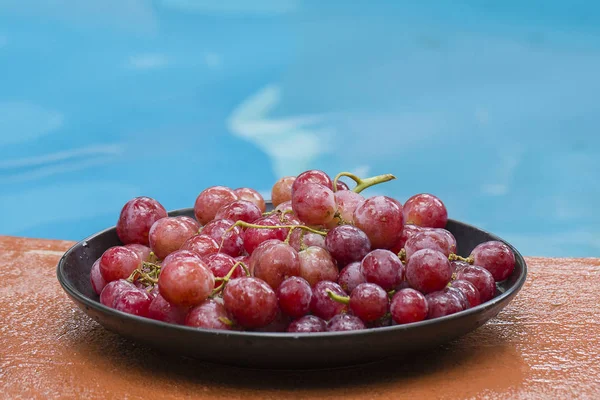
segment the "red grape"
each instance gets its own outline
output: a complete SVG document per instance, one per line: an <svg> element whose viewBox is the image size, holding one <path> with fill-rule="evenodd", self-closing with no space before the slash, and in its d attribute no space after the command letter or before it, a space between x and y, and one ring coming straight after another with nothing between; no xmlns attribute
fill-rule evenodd
<svg viewBox="0 0 600 400"><path fill-rule="evenodd" d="M402 232L399 238L390 250L397 254L404 248L407 240L416 234L423 231L425 229L416 225L410 225L406 224L408 225L404 225Z"/></svg>
<svg viewBox="0 0 600 400"><path fill-rule="evenodd" d="M215 279L213 274L207 266L201 261L190 258L183 258L174 260L166 264L163 263L158 282L160 294L170 303L174 305L188 307L197 305L203 302L211 293L215 285Z"/></svg>
<svg viewBox="0 0 600 400"><path fill-rule="evenodd" d="M234 192L240 200L245 200L254 203L259 209L262 214L266 211L266 204L264 199L262 195L257 191L253 189L249 188L239 188L234 190Z"/></svg>
<svg viewBox="0 0 600 400"><path fill-rule="evenodd" d="M349 190L349 186L344 182L340 180L339 179L336 183L336 190L338 191Z"/></svg>
<svg viewBox="0 0 600 400"><path fill-rule="evenodd" d="M337 260L340 265L345 265L349 263L362 260L371 250L371 245L369 239L365 233L356 227L349 225L342 225L334 228L329 231L325 239L326 246L333 258Z"/></svg>
<svg viewBox="0 0 600 400"><path fill-rule="evenodd" d="M155 222L150 229L149 236L150 246L155 254L159 259L163 259L169 254L181 248L182 245L191 237L195 235L198 232L186 222L176 218L176 217L166 217Z"/></svg>
<svg viewBox="0 0 600 400"><path fill-rule="evenodd" d="M291 234L289 243L295 250L300 251L309 247L313 246L320 247L326 249L325 238L321 235L311 232L306 231L302 229L296 228Z"/></svg>
<svg viewBox="0 0 600 400"><path fill-rule="evenodd" d="M287 332L296 333L306 333L321 332L325 332L327 327L327 323L322 319L313 315L307 315L294 321L288 326Z"/></svg>
<svg viewBox="0 0 600 400"><path fill-rule="evenodd" d="M288 176L279 179L272 187L271 196L272 205L276 207L283 203L291 200L292 196L292 187L294 182L296 178L292 176Z"/></svg>
<svg viewBox="0 0 600 400"><path fill-rule="evenodd" d="M152 300L151 296L146 291L133 287L133 288L122 290L114 296L113 308L120 311L138 316L147 317L150 304L151 304Z"/></svg>
<svg viewBox="0 0 600 400"><path fill-rule="evenodd" d="M195 235L190 238L181 246L180 250L188 250L195 253L201 257L205 257L218 252L219 248L219 244L216 240L211 237L204 234Z"/></svg>
<svg viewBox="0 0 600 400"><path fill-rule="evenodd" d="M327 332L344 331L349 331L366 329L366 327L362 321L357 316L346 314L338 314L331 318L327 325Z"/></svg>
<svg viewBox="0 0 600 400"><path fill-rule="evenodd" d="M389 299L386 291L376 284L370 283L361 283L351 293L350 298L349 307L353 314L359 318L364 322L371 322L382 318L388 310Z"/></svg>
<svg viewBox="0 0 600 400"><path fill-rule="evenodd" d="M121 279L107 283L101 292L100 297L100 303L108 307L113 307L115 297L123 290L129 290L136 287L133 284L124 279Z"/></svg>
<svg viewBox="0 0 600 400"><path fill-rule="evenodd" d="M275 243L261 251L259 255L254 259L253 266L253 272L254 276L263 280L272 287L275 291L285 279L291 276L298 276L300 273L300 261L298 252L289 245L285 243Z"/></svg>
<svg viewBox="0 0 600 400"><path fill-rule="evenodd" d="M442 253L436 250L428 249L417 250L409 259L406 268L406 278L412 288L416 289L425 294L440 290L444 288L450 280L452 276L452 269L447 257Z"/></svg>
<svg viewBox="0 0 600 400"><path fill-rule="evenodd" d="M115 246L106 250L100 258L99 268L102 276L106 282L110 282L121 279L127 279L142 263L137 253L130 249L124 246Z"/></svg>
<svg viewBox="0 0 600 400"><path fill-rule="evenodd" d="M310 304L312 296L312 290L309 283L305 279L295 276L286 279L282 282L277 291L277 295L281 311L293 318L299 318L307 314L310 310Z"/></svg>
<svg viewBox="0 0 600 400"><path fill-rule="evenodd" d="M335 199L337 207L337 210L341 217L344 222L351 223L354 221L354 211L359 205L365 201L365 199L362 195L349 190L344 190L335 192Z"/></svg>
<svg viewBox="0 0 600 400"><path fill-rule="evenodd" d="M336 210L336 206L335 197L333 191L329 188L319 184L310 182L301 185L293 191L292 198L292 207L294 212L300 220L309 225L325 225L333 220Z"/></svg>
<svg viewBox="0 0 600 400"><path fill-rule="evenodd" d="M335 262L327 250L320 247L312 246L298 253L300 258L300 276L308 281L312 288L320 281L337 281L339 272Z"/></svg>
<svg viewBox="0 0 600 400"><path fill-rule="evenodd" d="M364 276L361 271L361 262L354 262L347 265L341 270L339 274L338 281L339 285L343 288L346 293L350 294L359 284L367 282Z"/></svg>
<svg viewBox="0 0 600 400"><path fill-rule="evenodd" d="M451 286L462 292L468 302L469 308L477 306L481 303L481 297L479 291L471 282L464 280L454 280L451 284Z"/></svg>
<svg viewBox="0 0 600 400"><path fill-rule="evenodd" d="M147 246L140 244L135 243L133 244L128 244L124 246L132 250L137 253L139 257L142 262L149 261L152 250Z"/></svg>
<svg viewBox="0 0 600 400"><path fill-rule="evenodd" d="M278 307L276 294L268 284L259 278L251 277L232 279L225 287L223 293L223 297L225 308L234 318L239 325L245 328L257 328L266 326L274 320L277 314Z"/></svg>
<svg viewBox="0 0 600 400"><path fill-rule="evenodd" d="M259 244L249 257L247 266L251 274L254 275L254 268L262 252L273 245L277 243L284 243L278 239L269 239Z"/></svg>
<svg viewBox="0 0 600 400"><path fill-rule="evenodd" d="M429 229L412 235L405 244L406 258L408 261L416 251L424 249L429 249L438 251L443 253L447 258L451 252L451 251L446 235L435 230Z"/></svg>
<svg viewBox="0 0 600 400"><path fill-rule="evenodd" d="M470 307L469 302L465 294L460 290L452 286L446 286L442 291L447 293L457 298L459 301L464 310L469 308Z"/></svg>
<svg viewBox="0 0 600 400"><path fill-rule="evenodd" d="M214 299L209 299L190 309L185 318L185 325L198 328L224 330L231 330L231 325L226 322L229 320L225 307L221 301Z"/></svg>
<svg viewBox="0 0 600 400"><path fill-rule="evenodd" d="M400 260L397 255L388 250L380 249L375 249L364 257L361 262L361 272L367 282L374 283L380 286L387 291L394 289L403 279L405 267Z"/></svg>
<svg viewBox="0 0 600 400"><path fill-rule="evenodd" d="M205 262L216 278L223 278L229 273L236 263L236 260L232 257L226 254L222 253L218 253L206 257ZM238 265L232 274L230 278L232 279L241 277L245 276L245 272L242 266Z"/></svg>
<svg viewBox="0 0 600 400"><path fill-rule="evenodd" d="M440 199L433 195L424 193L413 196L406 201L403 208L404 219L406 224L412 224L424 227L439 228L445 228L448 218L446 207Z"/></svg>
<svg viewBox="0 0 600 400"><path fill-rule="evenodd" d="M456 270L456 280L464 280L473 284L477 289L479 291L481 303L483 303L493 298L495 294L496 290L495 280L490 272L482 267L469 265Z"/></svg>
<svg viewBox="0 0 600 400"><path fill-rule="evenodd" d="M281 203L275 207L275 211L283 213L285 212L288 213L293 212L292 203L292 202L293 201L289 200L282 203Z"/></svg>
<svg viewBox="0 0 600 400"><path fill-rule="evenodd" d="M96 294L100 295L103 289L107 283L105 279L102 276L100 269L100 258L93 263L90 273L90 282L93 289Z"/></svg>
<svg viewBox="0 0 600 400"><path fill-rule="evenodd" d="M356 226L360 229L364 231L369 238L373 248L380 248L387 249L392 247L398 240L402 233L403 225L403 221L402 208L398 202L386 196L375 196L366 200L355 209L353 218Z"/></svg>
<svg viewBox="0 0 600 400"><path fill-rule="evenodd" d="M445 229L441 228L435 228L437 229L432 229L436 232L442 237L446 240L448 252L456 254L457 250L457 243L456 239L452 233Z"/></svg>
<svg viewBox="0 0 600 400"><path fill-rule="evenodd" d="M116 227L117 235L123 244L137 243L145 245L149 245L149 231L152 225L158 220L167 216L167 212L163 206L157 201L148 197L137 197L127 202L122 209Z"/></svg>
<svg viewBox="0 0 600 400"><path fill-rule="evenodd" d="M331 179L325 172L318 170L308 170L298 175L293 183L292 188L292 195L302 186L308 183L320 184L331 190L333 187L333 183Z"/></svg>
<svg viewBox="0 0 600 400"><path fill-rule="evenodd" d="M345 297L345 294L342 288L336 283L329 281L320 281L313 287L313 293L310 305L311 312L315 315L323 319L328 320L337 314L347 311L348 305L340 303L330 298L328 294L328 290L339 296Z"/></svg>
<svg viewBox="0 0 600 400"><path fill-rule="evenodd" d="M187 216L176 216L178 217L173 217L187 224L188 225L197 233L200 228L200 226L199 222L192 218Z"/></svg>
<svg viewBox="0 0 600 400"><path fill-rule="evenodd" d="M183 325L189 308L175 306L168 302L158 293L152 300L149 306L147 316L152 319L175 324Z"/></svg>
<svg viewBox="0 0 600 400"><path fill-rule="evenodd" d="M390 313L395 324L403 324L417 322L424 320L427 316L428 312L428 307L426 299L424 295L418 291L410 288L406 288L399 291L393 296L390 307Z"/></svg>
<svg viewBox="0 0 600 400"><path fill-rule="evenodd" d="M214 186L206 189L199 194L195 202L194 211L196 219L203 225L204 225L213 220L216 214L221 207L229 203L239 199L233 190L224 186Z"/></svg>
<svg viewBox="0 0 600 400"><path fill-rule="evenodd" d="M171 253L163 260L162 264L167 264L171 262L172 261L179 259L188 259L190 258L198 261L202 261L203 259L197 253L187 250L178 250Z"/></svg>
<svg viewBox="0 0 600 400"><path fill-rule="evenodd" d="M236 200L221 207L215 216L215 220L222 219L226 219L234 221L238 221L240 220L245 222L252 223L263 216L258 206L251 202L244 200Z"/></svg>
<svg viewBox="0 0 600 400"><path fill-rule="evenodd" d="M499 241L489 241L479 244L471 253L471 257L473 257L474 265L480 266L488 270L493 276L496 282L502 281L508 278L515 268L515 255L507 245Z"/></svg>
<svg viewBox="0 0 600 400"><path fill-rule="evenodd" d="M436 318L456 313L465 310L460 298L447 291L436 291L426 295L428 310L427 318L429 319Z"/></svg>
<svg viewBox="0 0 600 400"><path fill-rule="evenodd" d="M251 255L261 243L270 239L277 239L281 241L285 240L289 229L281 228L274 229L268 228L251 228L253 227L245 229L243 241L245 250ZM264 226L277 226L282 225L275 214L272 216L264 217L254 222L255 225Z"/></svg>
<svg viewBox="0 0 600 400"><path fill-rule="evenodd" d="M242 255L244 251L244 246L243 231L239 226L235 226L233 229L229 230L234 225L234 221L223 219L218 220L213 220L203 227L201 233L214 239L221 247L221 251L234 257Z"/></svg>

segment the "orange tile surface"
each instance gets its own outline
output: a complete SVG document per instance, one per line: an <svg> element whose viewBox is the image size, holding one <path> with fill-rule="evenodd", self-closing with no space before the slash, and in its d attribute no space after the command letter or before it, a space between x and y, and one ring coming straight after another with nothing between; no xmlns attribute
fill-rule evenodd
<svg viewBox="0 0 600 400"><path fill-rule="evenodd" d="M452 343L410 359L388 360L365 366L325 371L257 371L211 365L164 355L110 333L85 315L69 300L56 279L56 263L73 242L30 239L0 236L0 252L2 279L0 286L0 399L126 399L229 399L342 398L397 399L401 398L498 399L599 399L600 392L600 259L565 259L527 258L530 273L523 289L512 303L495 318L476 331Z"/></svg>

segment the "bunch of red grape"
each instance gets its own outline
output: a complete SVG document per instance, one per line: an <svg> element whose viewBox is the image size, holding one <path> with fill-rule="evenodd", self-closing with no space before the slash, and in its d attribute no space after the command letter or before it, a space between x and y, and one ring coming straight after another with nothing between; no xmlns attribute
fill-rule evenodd
<svg viewBox="0 0 600 400"><path fill-rule="evenodd" d="M516 265L512 250L502 242L492 241L478 245L467 258L457 256L455 237L446 229L447 211L441 200L431 194L417 194L403 204L387 196L363 197L360 192L370 186L393 179L392 174L363 179L343 172L333 180L321 170L309 170L295 177L282 177L273 186L271 196L274 210L267 213L264 198L251 188L232 189L222 186L210 187L200 193L194 205L195 219L183 216L169 217L164 207L154 199L143 197L131 199L122 210L115 229L124 245L108 248L91 268L91 283L102 304L127 313L171 323L206 329L300 332L346 331L410 323L452 314L488 301L496 295L496 283L509 277ZM351 178L358 185L352 190L339 179L342 175Z"/></svg>

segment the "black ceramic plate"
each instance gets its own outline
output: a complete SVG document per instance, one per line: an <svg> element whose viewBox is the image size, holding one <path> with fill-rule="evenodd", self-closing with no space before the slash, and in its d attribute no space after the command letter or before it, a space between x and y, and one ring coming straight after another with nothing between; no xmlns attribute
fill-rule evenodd
<svg viewBox="0 0 600 400"><path fill-rule="evenodd" d="M494 316L509 303L521 288L526 278L526 265L520 253L510 245L516 256L516 267L512 275L498 286L498 295L491 300L474 308L448 316L411 324L358 331L302 334L239 332L204 330L169 324L116 311L101 304L91 286L89 276L92 264L109 247L121 244L113 227L94 235L76 244L63 255L57 267L58 280L68 295L85 313L108 329L123 336L167 352L215 363L258 368L283 369L309 369L344 366L370 362L390 357L400 360L399 356L420 349L440 345L476 329ZM502 240L495 236L472 226L449 219L447 229L454 234L458 244L458 254L465 256L478 244L490 240ZM193 215L193 209L173 211L170 215Z"/></svg>

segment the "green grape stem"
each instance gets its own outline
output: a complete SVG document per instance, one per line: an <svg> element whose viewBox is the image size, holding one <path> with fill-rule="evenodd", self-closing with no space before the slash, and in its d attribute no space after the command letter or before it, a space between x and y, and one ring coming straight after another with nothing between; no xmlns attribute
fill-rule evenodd
<svg viewBox="0 0 600 400"><path fill-rule="evenodd" d="M348 296L341 296L334 293L330 289L326 289L326 291L329 297L333 300L339 303L348 305L350 301L350 297Z"/></svg>
<svg viewBox="0 0 600 400"><path fill-rule="evenodd" d="M473 257L469 257L471 256L465 258L453 253L451 253L448 257L449 261L461 261L469 263L469 264L473 264L474 262L474 261Z"/></svg>
<svg viewBox="0 0 600 400"><path fill-rule="evenodd" d="M208 297L213 297L219 293L223 290L227 282L228 282L238 266L240 266L245 270L246 276L250 276L250 272L246 265L241 261L237 261L234 265L227 274L227 275L223 277L219 277L215 278L215 282L222 282L218 287L214 288L210 296Z"/></svg>
<svg viewBox="0 0 600 400"><path fill-rule="evenodd" d="M294 229L299 228L322 236L326 236L327 232L320 231L309 227L304 225L278 225L272 226L252 224L241 220L238 221L228 229L227 228L226 232L230 231L236 227L236 226L240 226L245 228L268 229Z"/></svg>
<svg viewBox="0 0 600 400"><path fill-rule="evenodd" d="M340 172L334 179L333 184L333 188L334 192L337 191L337 181L343 176L349 177L356 182L357 186L353 190L356 194L361 192L369 187L385 182L396 179L395 175L389 174L380 175L368 178L361 178L349 172Z"/></svg>

